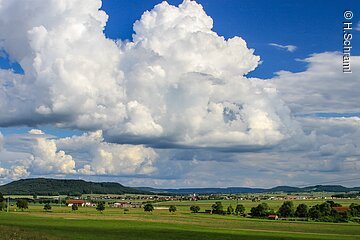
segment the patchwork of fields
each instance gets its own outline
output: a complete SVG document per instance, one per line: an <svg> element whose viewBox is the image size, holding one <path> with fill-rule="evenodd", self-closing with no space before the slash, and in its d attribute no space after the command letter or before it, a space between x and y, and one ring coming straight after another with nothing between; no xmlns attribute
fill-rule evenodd
<svg viewBox="0 0 360 240"><path fill-rule="evenodd" d="M177 213L170 213L166 210L156 210L152 213L146 213L141 209L131 209L125 214L123 209L108 208L102 213L97 212L94 208L79 208L77 212L72 212L70 207L64 207L53 206L51 212L44 212L41 205L30 205L28 210L14 212L14 206L9 213L0 212L0 232L3 239L116 239L137 240L164 239L168 240L183 239L194 240L204 239L208 240L215 239L223 240L230 239L330 239L360 239L360 225L356 223L331 223L276 221L244 218L235 216L224 216L205 214L191 214L188 207L195 202L184 201L176 202L157 203L157 206L177 205ZM204 210L209 208L214 201L200 201L195 203ZM244 204L247 209L258 204L250 201L239 201L239 203ZM279 207L283 201L268 201L269 205L274 208ZM359 203L359 200L344 200L339 202L345 206L353 202ZM224 206L231 204L236 206L236 201L223 201ZM306 204L313 205L319 202L313 201ZM294 201L295 205L300 202Z"/></svg>

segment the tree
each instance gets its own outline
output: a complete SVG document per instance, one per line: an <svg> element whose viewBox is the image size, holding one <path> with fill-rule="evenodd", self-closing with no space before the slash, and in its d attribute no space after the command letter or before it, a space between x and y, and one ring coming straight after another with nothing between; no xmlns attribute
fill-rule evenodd
<svg viewBox="0 0 360 240"><path fill-rule="evenodd" d="M282 217L292 217L294 214L294 205L292 201L285 201L280 208L279 207L278 214Z"/></svg>
<svg viewBox="0 0 360 240"><path fill-rule="evenodd" d="M5 202L6 201L1 201L0 204L0 211L4 211L3 210L5 211L7 206Z"/></svg>
<svg viewBox="0 0 360 240"><path fill-rule="evenodd" d="M75 204L73 204L72 207L72 211L77 211L78 210L78 206Z"/></svg>
<svg viewBox="0 0 360 240"><path fill-rule="evenodd" d="M5 210L6 209L5 198L4 198L2 193L0 191L0 211Z"/></svg>
<svg viewBox="0 0 360 240"><path fill-rule="evenodd" d="M270 209L267 203L262 203L260 204L256 207L251 208L251 216L254 217L265 217L267 216L269 211L270 211Z"/></svg>
<svg viewBox="0 0 360 240"><path fill-rule="evenodd" d="M45 204L43 209L46 211L50 211L52 207L51 206L48 202L47 204Z"/></svg>
<svg viewBox="0 0 360 240"><path fill-rule="evenodd" d="M169 212L176 212L177 209L176 206L172 205L170 206L169 207Z"/></svg>
<svg viewBox="0 0 360 240"><path fill-rule="evenodd" d="M308 206L305 204L299 204L296 209L295 214L296 217L300 217L303 218L308 217Z"/></svg>
<svg viewBox="0 0 360 240"><path fill-rule="evenodd" d="M330 204L330 206L331 208L336 207L342 207L342 205L338 203L335 203L335 202L331 200L327 200L326 203Z"/></svg>
<svg viewBox="0 0 360 240"><path fill-rule="evenodd" d="M151 203L147 203L146 205L145 203L144 210L146 212L152 212L154 209L153 205Z"/></svg>
<svg viewBox="0 0 360 240"><path fill-rule="evenodd" d="M190 208L190 210L194 213L198 213L200 211L200 207L195 205L192 205Z"/></svg>
<svg viewBox="0 0 360 240"><path fill-rule="evenodd" d="M28 201L24 199L18 199L16 205L17 207L23 211L23 209L28 209Z"/></svg>
<svg viewBox="0 0 360 240"><path fill-rule="evenodd" d="M360 205L355 203L353 203L349 206L350 208L350 212L351 216L356 217L360 217Z"/></svg>
<svg viewBox="0 0 360 240"><path fill-rule="evenodd" d="M212 205L212 213L217 214L222 214L223 212L223 206L221 202L220 201L216 201L218 202L214 202L216 203Z"/></svg>
<svg viewBox="0 0 360 240"><path fill-rule="evenodd" d="M0 202L4 202L5 200L5 199L2 193L0 191Z"/></svg>
<svg viewBox="0 0 360 240"><path fill-rule="evenodd" d="M104 202L99 202L97 205L96 210L100 211L100 213L103 213L101 212L105 210L105 206Z"/></svg>
<svg viewBox="0 0 360 240"><path fill-rule="evenodd" d="M233 214L234 213L234 209L233 209L232 205L229 205L227 209L227 213L229 214Z"/></svg>
<svg viewBox="0 0 360 240"><path fill-rule="evenodd" d="M321 213L322 216L330 216L332 212L332 208L330 204L331 203L325 202L319 205L319 209Z"/></svg>
<svg viewBox="0 0 360 240"><path fill-rule="evenodd" d="M244 215L245 213L245 208L242 204L238 204L235 209L235 213L238 215L241 214L239 215Z"/></svg>
<svg viewBox="0 0 360 240"><path fill-rule="evenodd" d="M318 203L317 205L312 206L309 210L308 214L311 219L319 219L321 216L321 214Z"/></svg>

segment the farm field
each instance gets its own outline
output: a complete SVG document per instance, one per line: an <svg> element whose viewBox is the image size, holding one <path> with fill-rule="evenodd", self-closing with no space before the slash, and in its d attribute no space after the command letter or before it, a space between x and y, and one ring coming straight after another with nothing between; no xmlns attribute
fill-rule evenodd
<svg viewBox="0 0 360 240"><path fill-rule="evenodd" d="M256 206L261 203L267 203L271 209L276 210L283 204L284 200L264 200L257 202L253 202L250 200L238 200L240 201L232 200L221 200L222 204L225 208L231 204L234 208L238 204L242 204L246 208L246 212L250 212L251 208ZM200 206L202 212L206 209L211 209L212 204L218 200L202 200L200 201L173 201L161 202L154 204L160 206L165 206L176 205L177 208L184 211L188 211L191 205L196 205ZM295 207L300 204L303 203L310 207L317 204L320 204L326 201L325 199L317 199L315 200L291 200L294 204ZM334 201L344 206L348 206L352 203L360 204L360 199L339 199Z"/></svg>
<svg viewBox="0 0 360 240"><path fill-rule="evenodd" d="M175 239L207 239L217 239L221 240L234 239L343 239L360 239L360 225L356 223L331 223L276 221L244 218L235 216L226 216L190 213L189 208L195 202L184 201L180 202L163 202L155 204L155 207L167 206L173 204L177 206L178 212L170 213L165 209L155 209L153 213L144 213L143 209L130 209L125 215L123 209L107 207L103 213L96 212L95 208L87 207L79 207L78 211L72 212L70 207L64 207L52 206L52 212L44 212L41 205L29 205L29 209L24 211L15 211L14 207L10 208L10 213L0 212L0 232L3 239L123 239L136 240L165 239L170 240ZM203 209L210 208L214 201L199 201L195 203ZM238 201L245 205L247 209L260 203L258 202ZM275 207L281 205L281 201L268 201L269 205ZM346 206L352 202L360 202L353 200L336 201ZM236 205L236 201L222 201L225 207L229 204Z"/></svg>

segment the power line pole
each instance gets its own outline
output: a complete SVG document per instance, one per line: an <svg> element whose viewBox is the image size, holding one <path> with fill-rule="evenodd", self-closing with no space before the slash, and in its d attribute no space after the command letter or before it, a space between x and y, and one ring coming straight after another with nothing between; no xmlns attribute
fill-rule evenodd
<svg viewBox="0 0 360 240"><path fill-rule="evenodd" d="M9 212L10 198L8 195L8 201L7 208L7 212Z"/></svg>

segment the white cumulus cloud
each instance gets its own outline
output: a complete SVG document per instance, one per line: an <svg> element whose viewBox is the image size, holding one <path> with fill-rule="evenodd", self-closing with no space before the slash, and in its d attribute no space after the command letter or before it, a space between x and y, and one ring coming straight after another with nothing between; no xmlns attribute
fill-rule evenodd
<svg viewBox="0 0 360 240"><path fill-rule="evenodd" d="M145 144L152 142L160 142L164 144L206 147L253 146L263 147L277 144L298 134L302 134L296 122L292 120L290 111L278 96L275 89L262 81L243 77L247 73L255 69L260 59L240 36L226 39L212 30L213 22L200 5L194 1L186 0L177 7L164 2L144 13L134 25L133 41L114 41L106 38L103 32L108 17L100 8L101 0L24 1L1 1L0 8L0 30L1 47L16 61L21 65L25 72L24 76L7 72L2 74L7 75L0 91L0 102L5 103L0 110L1 117L0 126L49 123L59 127L77 128L84 130L103 130L105 138L115 142Z"/></svg>

